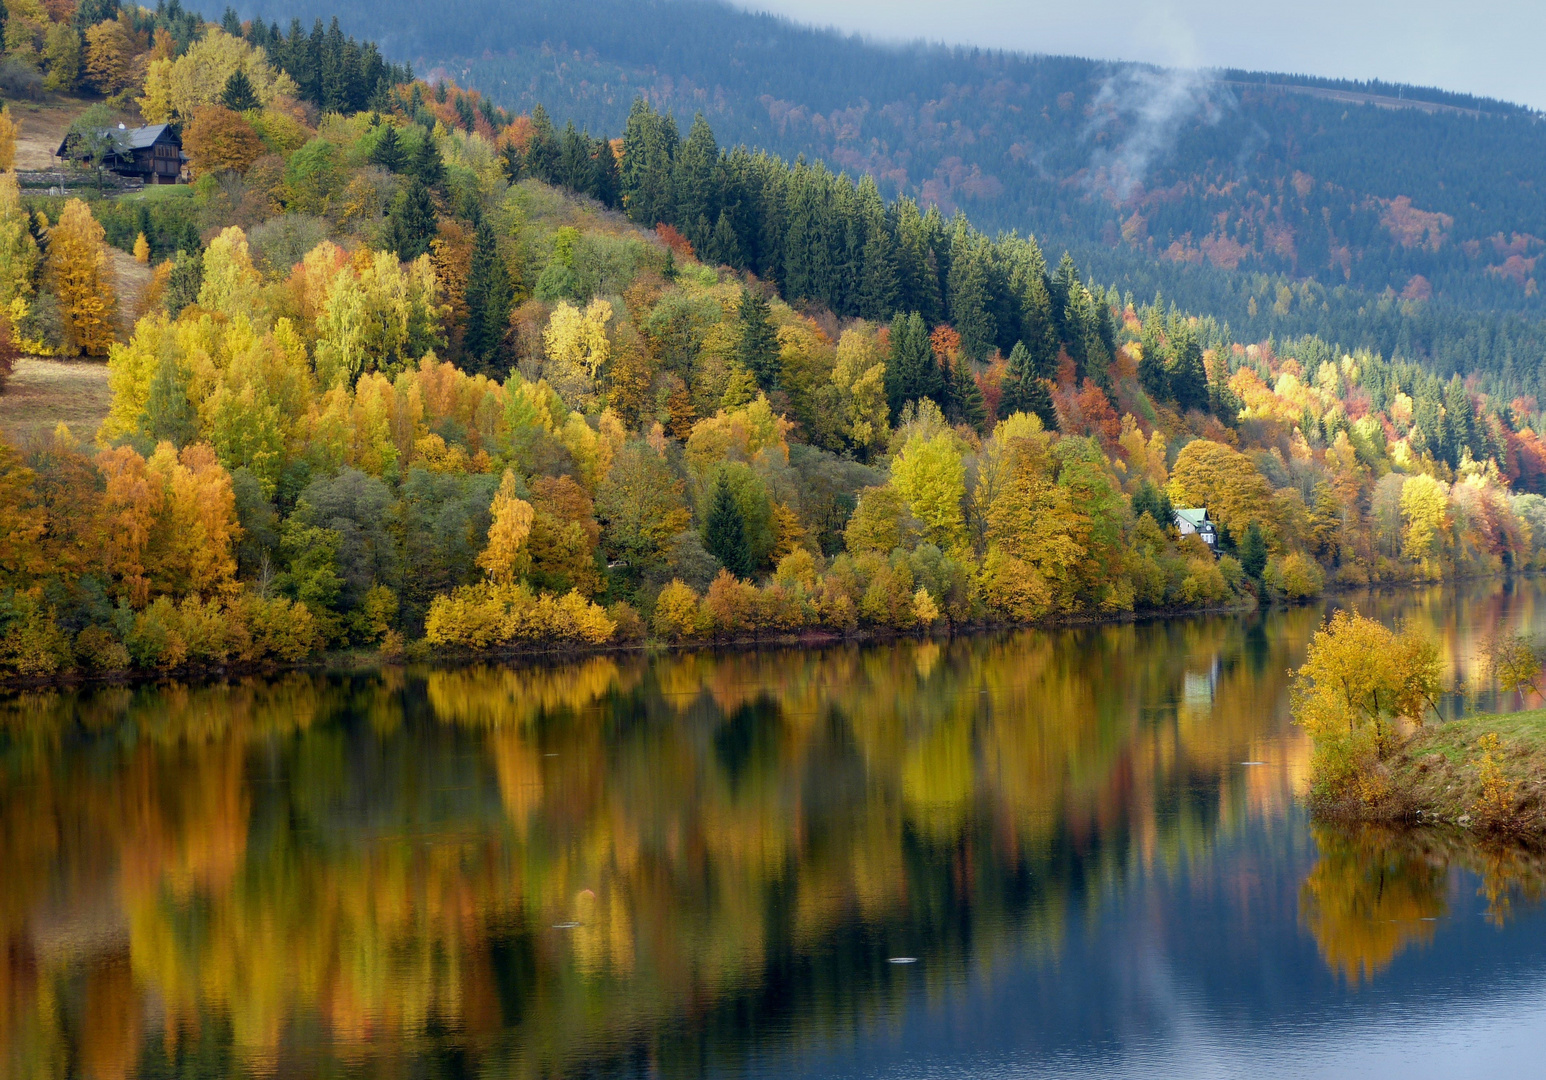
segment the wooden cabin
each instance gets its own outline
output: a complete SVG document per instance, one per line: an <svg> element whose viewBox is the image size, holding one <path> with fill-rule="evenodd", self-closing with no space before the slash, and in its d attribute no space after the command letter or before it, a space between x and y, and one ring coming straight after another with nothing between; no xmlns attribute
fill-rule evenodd
<svg viewBox="0 0 1546 1080"><path fill-rule="evenodd" d="M169 184L186 180L186 156L183 152L181 138L169 124L159 124L131 129L119 125L118 149L105 163L106 169L120 176L140 179L146 184ZM56 152L57 158L68 159L75 157L71 144L73 136L67 135Z"/></svg>

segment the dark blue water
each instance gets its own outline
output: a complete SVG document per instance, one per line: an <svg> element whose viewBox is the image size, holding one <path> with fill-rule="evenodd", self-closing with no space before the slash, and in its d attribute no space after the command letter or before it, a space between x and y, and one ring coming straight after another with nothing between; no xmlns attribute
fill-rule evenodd
<svg viewBox="0 0 1546 1080"><path fill-rule="evenodd" d="M1330 828L1309 822L1300 805L1308 748L1286 713L1287 682L1324 609L876 646L588 660L572 664L327 674L25 695L0 701L0 1076L1079 1077L1523 1076L1546 1070L1546 860L1533 850L1485 844L1463 833ZM1500 628L1546 629L1540 586L1495 584L1355 598L1381 619L1413 618L1436 637L1453 679L1474 680L1478 638ZM1527 701L1455 696L1444 707L1519 707Z"/></svg>

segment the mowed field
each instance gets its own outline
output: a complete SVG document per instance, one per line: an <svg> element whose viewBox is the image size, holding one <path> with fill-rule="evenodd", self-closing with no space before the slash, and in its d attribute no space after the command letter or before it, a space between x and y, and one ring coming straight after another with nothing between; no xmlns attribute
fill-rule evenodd
<svg viewBox="0 0 1546 1080"><path fill-rule="evenodd" d="M0 430L12 445L24 447L49 437L59 423L64 422L76 438L90 442L108 411L111 399L106 363L99 360L65 360L22 356L0 396Z"/></svg>

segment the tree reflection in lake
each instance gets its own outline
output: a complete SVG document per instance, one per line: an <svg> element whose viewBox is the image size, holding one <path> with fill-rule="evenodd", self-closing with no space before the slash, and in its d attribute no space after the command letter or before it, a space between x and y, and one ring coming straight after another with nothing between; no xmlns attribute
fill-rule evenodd
<svg viewBox="0 0 1546 1080"><path fill-rule="evenodd" d="M1296 611L936 642L659 657L601 657L563 666L426 670L24 695L0 703L0 1068L5 1075L224 1075L234 1068L276 1075L317 1072L538 1075L641 1069L679 1075L733 1071L769 1048L791 1055L883 1028L917 981L936 996L1007 963L1032 962L1077 982L1059 962L1074 935L1141 883L1179 882L1236 837L1292 835L1305 826L1291 802L1305 764L1305 743L1287 721L1284 686L1322 612ZM1302 885L1300 918L1330 966L1351 982L1376 976L1410 943L1432 940L1457 864L1494 883L1497 913L1540 880L1529 859L1496 869L1434 841L1319 832L1320 859ZM1533 623L1535 596L1490 590L1463 609L1433 595L1408 600L1460 656L1477 620ZM919 958L914 978L887 962L898 955Z"/></svg>

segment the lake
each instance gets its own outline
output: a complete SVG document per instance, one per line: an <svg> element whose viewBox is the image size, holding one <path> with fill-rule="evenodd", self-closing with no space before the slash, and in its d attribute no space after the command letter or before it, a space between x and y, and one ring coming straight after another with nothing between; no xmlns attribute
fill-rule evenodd
<svg viewBox="0 0 1546 1080"><path fill-rule="evenodd" d="M1312 608L923 642L588 660L559 665L394 670L26 694L0 699L0 1068L5 1077L471 1077L1489 1076L1531 1073L1546 1056L1546 861L1530 851L1479 844L1456 832L1332 828L1311 823L1299 804L1309 747L1287 716L1288 679L1326 609L1348 603L1388 621L1409 617L1435 634L1452 677L1475 678L1477 640L1500 628L1546 630L1546 585L1526 581L1346 597Z"/></svg>

